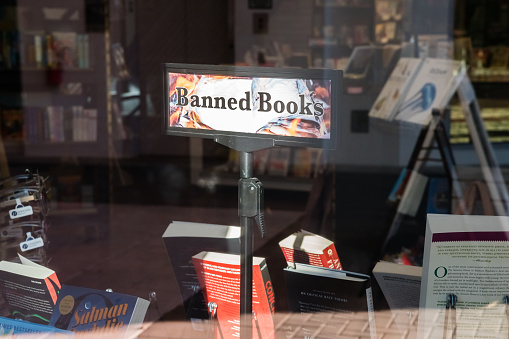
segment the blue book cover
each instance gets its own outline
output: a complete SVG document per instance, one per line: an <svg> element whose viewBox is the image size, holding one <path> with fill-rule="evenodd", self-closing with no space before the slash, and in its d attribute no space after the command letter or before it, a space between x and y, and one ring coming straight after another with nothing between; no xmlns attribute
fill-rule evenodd
<svg viewBox="0 0 509 339"><path fill-rule="evenodd" d="M87 332L99 338L101 335L125 337L140 329L150 302L139 297L119 293L67 285L63 285L58 294L58 298L49 325L58 328L75 332Z"/></svg>
<svg viewBox="0 0 509 339"><path fill-rule="evenodd" d="M34 323L26 321L0 317L0 337L19 334L48 334L47 338L48 337L53 337L49 334L55 333L59 335L59 338L74 338L74 332L65 331L51 326L39 324Z"/></svg>

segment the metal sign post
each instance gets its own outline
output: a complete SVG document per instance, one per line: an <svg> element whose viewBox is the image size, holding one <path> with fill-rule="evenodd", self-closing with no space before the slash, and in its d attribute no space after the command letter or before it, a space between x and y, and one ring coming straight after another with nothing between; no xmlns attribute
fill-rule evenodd
<svg viewBox="0 0 509 339"><path fill-rule="evenodd" d="M240 246L241 251L240 258L240 317L241 339L248 339L252 338L252 283L253 275L252 271L253 261L253 233L252 228L254 219L258 225L263 238L265 234L263 215L263 187L261 183L258 179L253 177L254 161L254 151L272 147L273 143L267 140L254 138L240 138L228 136L229 137L216 137L214 141L227 146L240 152L240 177L238 189L238 213L240 220L241 231Z"/></svg>

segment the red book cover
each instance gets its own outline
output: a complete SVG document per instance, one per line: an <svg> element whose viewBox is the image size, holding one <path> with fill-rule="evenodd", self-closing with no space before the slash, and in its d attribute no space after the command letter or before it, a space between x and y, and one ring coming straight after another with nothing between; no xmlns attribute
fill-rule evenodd
<svg viewBox="0 0 509 339"><path fill-rule="evenodd" d="M342 270L342 266L334 244L332 241L315 234L303 230L289 236L281 241L279 243L289 267L296 263L300 263L317 266Z"/></svg>
<svg viewBox="0 0 509 339"><path fill-rule="evenodd" d="M216 337L224 339L240 337L240 256L236 255L213 252L202 252L192 257L201 288L204 292L204 296L207 303L214 302L217 306L216 316L217 320ZM253 257L253 286L252 309L254 314L253 319L253 338L265 339L275 338L273 315L274 311L274 294L265 258Z"/></svg>
<svg viewBox="0 0 509 339"><path fill-rule="evenodd" d="M325 248L322 255L320 256L322 260L323 266L324 267L337 269L342 270L342 267L334 244L333 243L326 248Z"/></svg>

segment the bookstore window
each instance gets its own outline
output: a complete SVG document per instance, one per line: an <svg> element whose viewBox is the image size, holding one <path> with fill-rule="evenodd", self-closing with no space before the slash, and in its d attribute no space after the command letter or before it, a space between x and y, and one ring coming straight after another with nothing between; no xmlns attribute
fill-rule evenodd
<svg viewBox="0 0 509 339"><path fill-rule="evenodd" d="M233 0L214 2L203 0L4 0L0 5L0 333L16 335L21 332L69 337L106 335L116 338L339 338L347 336L369 338L417 338L421 331L431 338L508 338L509 257L509 197L507 186L509 152L509 0Z"/></svg>

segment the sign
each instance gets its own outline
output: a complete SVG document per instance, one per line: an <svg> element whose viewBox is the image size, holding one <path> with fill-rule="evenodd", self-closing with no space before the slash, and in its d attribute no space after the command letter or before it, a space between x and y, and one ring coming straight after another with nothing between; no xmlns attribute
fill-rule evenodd
<svg viewBox="0 0 509 339"><path fill-rule="evenodd" d="M165 107L164 128L166 134L170 134L212 138L219 136L250 137L273 140L275 145L304 147L303 146L333 149L336 145L339 104L341 89L341 71L324 70L281 69L260 67L210 66L200 65L164 64Z"/></svg>

